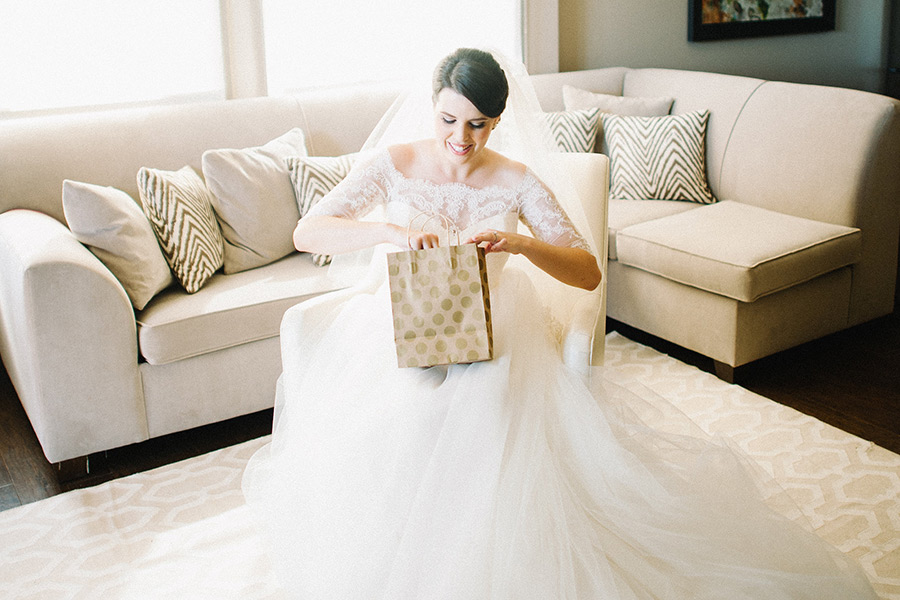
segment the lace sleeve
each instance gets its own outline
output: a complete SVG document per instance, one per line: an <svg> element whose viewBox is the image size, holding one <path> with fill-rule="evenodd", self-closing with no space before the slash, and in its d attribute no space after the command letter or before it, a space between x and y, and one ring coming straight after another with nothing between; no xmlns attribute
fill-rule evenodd
<svg viewBox="0 0 900 600"><path fill-rule="evenodd" d="M307 212L307 216L332 216L358 220L379 205L384 203L388 195L390 156L385 150L372 156L361 157L346 177Z"/></svg>
<svg viewBox="0 0 900 600"><path fill-rule="evenodd" d="M548 188L529 171L523 180L520 198L520 217L535 237L540 240L558 246L579 248L591 253L589 245L577 231L562 207Z"/></svg>

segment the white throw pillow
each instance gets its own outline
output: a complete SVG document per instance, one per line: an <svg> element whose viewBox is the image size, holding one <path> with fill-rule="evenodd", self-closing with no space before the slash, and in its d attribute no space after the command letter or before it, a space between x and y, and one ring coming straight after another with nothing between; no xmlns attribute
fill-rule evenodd
<svg viewBox="0 0 900 600"><path fill-rule="evenodd" d="M152 228L141 208L126 192L113 188L66 180L63 182L62 201L65 218L71 231L79 241L87 246L121 283L136 310L142 310L153 297L173 282L172 274L167 264Z"/></svg>
<svg viewBox="0 0 900 600"><path fill-rule="evenodd" d="M695 111L678 115L655 117L640 117L603 114L601 118L610 150L611 172L610 198L636 200L640 199L683 200L708 204L716 201L708 185L705 160L706 152L706 134L709 111Z"/></svg>
<svg viewBox="0 0 900 600"><path fill-rule="evenodd" d="M588 153L594 151L600 126L599 109L593 109L543 113L549 129L559 151Z"/></svg>
<svg viewBox="0 0 900 600"><path fill-rule="evenodd" d="M631 116L661 116L668 115L674 102L674 97L642 97L620 96L592 92L564 84L562 90L564 105L567 111L597 109L602 113L607 113ZM604 154L609 154L609 146L603 131L601 121L597 135L597 149Z"/></svg>
<svg viewBox="0 0 900 600"><path fill-rule="evenodd" d="M202 172L207 185L213 196L212 203L224 237L224 273L230 274L271 263L293 251L292 231L300 217L289 175L284 159L293 156L307 155L304 132L296 128L262 146L243 149L218 149L205 152L202 158Z"/></svg>
<svg viewBox="0 0 900 600"><path fill-rule="evenodd" d="M563 99L566 110L582 110L594 108L599 108L601 112L632 116L661 116L669 114L674 101L673 97L643 97L619 96L592 92L573 87L565 84L562 88Z"/></svg>
<svg viewBox="0 0 900 600"><path fill-rule="evenodd" d="M151 224L168 263L176 278L188 293L195 293L223 265L224 257L223 238L212 207L212 195L199 175L188 165L177 171L166 171L142 167L137 176L137 183L144 211Z"/></svg>
<svg viewBox="0 0 900 600"><path fill-rule="evenodd" d="M301 220L309 210L349 174L355 160L356 153L335 157L291 157L285 160L289 173ZM313 254L313 262L319 266L324 266L330 263L331 257L326 255Z"/></svg>

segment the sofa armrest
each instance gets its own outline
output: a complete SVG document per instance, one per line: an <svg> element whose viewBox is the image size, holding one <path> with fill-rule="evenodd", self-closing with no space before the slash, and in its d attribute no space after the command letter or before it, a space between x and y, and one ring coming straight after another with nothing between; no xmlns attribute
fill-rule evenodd
<svg viewBox="0 0 900 600"><path fill-rule="evenodd" d="M588 374L591 365L602 365L605 347L605 306L603 290L605 286L602 285L592 292L583 294L573 305L571 318L564 329L561 342L562 361L570 368L584 375Z"/></svg>
<svg viewBox="0 0 900 600"><path fill-rule="evenodd" d="M583 232L589 232L595 244L598 264L603 274L603 279L597 289L591 292L571 290L566 294L571 298L566 304L572 308L566 311L569 316L564 328L561 349L564 363L575 371L587 375L591 365L602 365L605 350L606 286L608 246L609 159L606 155L587 153L562 153L556 157L558 167L562 169L573 186L581 205L576 212L574 207L564 207L573 219L577 228ZM579 221L574 217L579 214L585 221Z"/></svg>
<svg viewBox="0 0 900 600"><path fill-rule="evenodd" d="M6 368L49 462L58 462L147 439L147 428L138 363L136 328L133 309L123 288L107 268L58 221L40 212L14 209L0 215L0 350Z"/></svg>

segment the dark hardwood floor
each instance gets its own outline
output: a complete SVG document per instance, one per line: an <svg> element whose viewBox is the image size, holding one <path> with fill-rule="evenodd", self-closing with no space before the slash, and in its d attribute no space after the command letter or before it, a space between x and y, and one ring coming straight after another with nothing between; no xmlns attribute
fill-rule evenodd
<svg viewBox="0 0 900 600"><path fill-rule="evenodd" d="M785 404L900 454L900 313L893 314L761 360L736 370L736 383L773 400ZM4 369L0 369L0 511L32 502L70 490L94 485L130 474L143 471L261 436L270 432L272 414L269 410L91 456L91 474L76 480L61 484L54 469L45 459L29 422ZM711 360L611 320L607 328L710 372L714 372Z"/></svg>

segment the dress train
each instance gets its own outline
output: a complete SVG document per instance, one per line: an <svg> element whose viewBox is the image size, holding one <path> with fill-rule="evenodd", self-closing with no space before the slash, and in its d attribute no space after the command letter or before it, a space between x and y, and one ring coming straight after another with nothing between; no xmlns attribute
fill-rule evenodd
<svg viewBox="0 0 900 600"><path fill-rule="evenodd" d="M272 443L251 460L245 479L245 493L270 543L279 579L291 598L530 598L839 599L876 597L860 568L836 550L774 509L782 496L739 453L720 440L706 438L681 412L648 391L615 383L615 373L596 368L588 381L564 366L537 292L527 274L509 265L491 279L496 358L487 362L422 369L397 369L389 301L385 279L376 277L350 295L316 298L317 322L304 322L304 332L282 331L284 371L279 387L276 428ZM665 431L648 426L640 416L645 410L666 414Z"/></svg>

